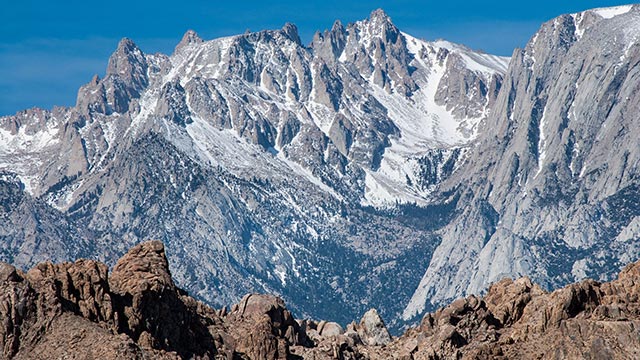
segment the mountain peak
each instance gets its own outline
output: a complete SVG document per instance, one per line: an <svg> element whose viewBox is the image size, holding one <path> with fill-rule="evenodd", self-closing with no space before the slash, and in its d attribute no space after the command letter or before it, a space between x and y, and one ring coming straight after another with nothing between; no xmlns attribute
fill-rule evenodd
<svg viewBox="0 0 640 360"><path fill-rule="evenodd" d="M356 23L356 26L360 26L362 30L363 30L370 35L368 36L381 37L385 42L390 39L393 43L401 31L393 24L391 19L383 9L377 9L370 14L369 19Z"/></svg>
<svg viewBox="0 0 640 360"><path fill-rule="evenodd" d="M375 23L378 22L385 23L383 22L390 23L391 23L391 19L388 15L382 8L375 9L377 10L372 11L369 17L370 21Z"/></svg>
<svg viewBox="0 0 640 360"><path fill-rule="evenodd" d="M203 40L195 31L190 29L184 34L182 39L180 43L183 44L194 44L201 43L204 41Z"/></svg>
<svg viewBox="0 0 640 360"><path fill-rule="evenodd" d="M126 53L133 52L140 49L137 46L130 38L124 37L119 41L116 52L121 52L119 51Z"/></svg>
<svg viewBox="0 0 640 360"><path fill-rule="evenodd" d="M174 52L176 52L186 46L195 44L199 44L203 42L203 39L193 30L190 29L186 31L181 40L176 46Z"/></svg>
<svg viewBox="0 0 640 360"><path fill-rule="evenodd" d="M331 29L331 32L344 32L344 26L340 20L336 20L333 25Z"/></svg>
<svg viewBox="0 0 640 360"><path fill-rule="evenodd" d="M98 74L94 74L94 75L89 83L89 84L93 86L97 86L101 80Z"/></svg>
<svg viewBox="0 0 640 360"><path fill-rule="evenodd" d="M123 113L127 111L132 98L138 98L143 90L148 84L147 70L148 66L147 60L145 55L131 39L123 38L119 43L116 50L109 59L105 77L103 80L111 84L117 84L117 86L107 86L106 102L104 105L111 104L104 109L111 108L114 112ZM90 86L91 88L99 85L93 80Z"/></svg>
<svg viewBox="0 0 640 360"><path fill-rule="evenodd" d="M125 37L121 39L115 52L110 57L107 69L107 74L122 74L128 72L131 68L133 64L144 62L144 55L137 45L130 39Z"/></svg>
<svg viewBox="0 0 640 360"><path fill-rule="evenodd" d="M287 37L298 44L302 44L298 33L298 29L296 25L288 22L283 26L282 31Z"/></svg>

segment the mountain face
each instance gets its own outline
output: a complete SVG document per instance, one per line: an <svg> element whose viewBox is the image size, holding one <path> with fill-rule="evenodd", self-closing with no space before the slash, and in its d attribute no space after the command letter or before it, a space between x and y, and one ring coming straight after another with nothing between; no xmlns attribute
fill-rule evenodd
<svg viewBox="0 0 640 360"><path fill-rule="evenodd" d="M471 296L463 298L424 316L420 324L398 337L391 337L383 320L375 309L368 310L358 323L352 322L344 328L335 322L296 319L281 299L271 295L248 294L230 308L214 309L194 299L174 284L162 242L150 241L137 245L120 258L110 272L104 263L84 259L57 264L42 262L25 273L6 263L0 263L0 348L3 359L97 358L104 359L315 359L359 359L363 360L404 359L537 359L552 356L556 358L635 358L640 350L637 328L640 315L640 262L627 266L614 281L604 283L588 280L548 293L525 277L517 280L505 279L492 285L485 297Z"/></svg>
<svg viewBox="0 0 640 360"><path fill-rule="evenodd" d="M446 41L426 42L401 32L381 10L374 11L368 19L345 26L337 21L329 31L318 32L308 46L302 44L294 26L206 41L190 30L170 55L143 53L130 39L123 39L109 60L104 79L97 76L79 90L74 108L33 109L0 119L0 235L0 259L25 268L43 260L88 257L111 263L130 247L150 237L165 242L176 282L196 297L218 307L238 300L244 293L257 291L279 294L299 315L334 319L344 324L375 306L395 330L453 297L480 292L504 276L528 275L548 289L588 276L610 277L637 254L639 223L638 144L632 132L637 119L636 38L640 12L636 7L620 7L563 16L543 25L524 50L516 50L512 59L483 54Z"/></svg>
<svg viewBox="0 0 640 360"><path fill-rule="evenodd" d="M638 80L640 55L637 31L640 27L640 12L637 6L618 7L562 16L544 24L523 50L515 51L487 127L474 151L475 155L442 188L460 188L459 215L442 230L442 242L436 250L421 283L404 315L407 319L432 304L455 298L462 293L477 293L504 276L527 275L547 288L554 288L571 281L588 277L605 280L625 264L637 258L640 235L640 143L634 130L639 125L640 84Z"/></svg>

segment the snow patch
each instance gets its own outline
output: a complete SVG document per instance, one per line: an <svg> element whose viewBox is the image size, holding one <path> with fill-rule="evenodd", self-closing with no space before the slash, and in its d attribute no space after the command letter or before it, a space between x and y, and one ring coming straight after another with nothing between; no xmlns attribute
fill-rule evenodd
<svg viewBox="0 0 640 360"><path fill-rule="evenodd" d="M19 175L18 174L19 181L23 184L25 192L26 192L31 195L34 195L34 191L37 184L37 176Z"/></svg>
<svg viewBox="0 0 640 360"><path fill-rule="evenodd" d="M437 47L444 48L450 51L458 54L464 59L468 69L472 71L481 72L489 74L500 73L505 73L508 68L510 57L497 56L495 55L478 53L464 46L443 40L439 40L433 43Z"/></svg>
<svg viewBox="0 0 640 360"><path fill-rule="evenodd" d="M610 19L614 17L628 13L633 7L633 5L622 5L624 6L611 7L595 9L591 11L606 19Z"/></svg>
<svg viewBox="0 0 640 360"><path fill-rule="evenodd" d="M618 235L614 241L621 242L626 242L632 240L640 239L640 216L636 216Z"/></svg>
<svg viewBox="0 0 640 360"><path fill-rule="evenodd" d="M575 26L575 30L574 34L575 34L577 40L580 40L584 34L585 30L585 29L582 25L582 19L584 15L584 13L578 13L576 14L571 14L572 17L574 21Z"/></svg>
<svg viewBox="0 0 640 360"><path fill-rule="evenodd" d="M21 152L37 153L43 150L45 148L57 144L60 140L57 136L59 133L59 128L51 121L45 128L33 133L27 133L26 127L24 126L19 129L17 134L13 135L10 131L0 128L0 155Z"/></svg>
<svg viewBox="0 0 640 360"><path fill-rule="evenodd" d="M276 266L274 270L274 273L278 278L284 287L285 285L286 287L286 281L287 275L286 268L282 265L280 264Z"/></svg>
<svg viewBox="0 0 640 360"><path fill-rule="evenodd" d="M402 33L407 43L407 49L418 58L421 50L424 48L432 47L437 49L442 48L446 49L451 52L458 54L462 57L469 70L489 74L502 73L506 73L510 61L510 57L499 56L488 54L480 53L472 50L463 45L458 44L443 40L438 40L434 42L429 42L417 39L406 33Z"/></svg>
<svg viewBox="0 0 640 360"><path fill-rule="evenodd" d="M536 175L536 177L541 173L546 159L547 154L546 150L547 148L547 142L545 130L545 127L547 123L546 115L547 113L545 105L542 116L539 125L539 139L537 147L538 147L538 169Z"/></svg>
<svg viewBox="0 0 640 360"><path fill-rule="evenodd" d="M582 259L574 262L571 272L574 277L574 281L579 281L584 279L588 277L587 271L589 270L588 264L586 259Z"/></svg>

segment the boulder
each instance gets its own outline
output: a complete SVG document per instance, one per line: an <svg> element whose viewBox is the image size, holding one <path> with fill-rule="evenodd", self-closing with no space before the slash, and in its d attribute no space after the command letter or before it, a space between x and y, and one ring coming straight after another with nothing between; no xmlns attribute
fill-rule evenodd
<svg viewBox="0 0 640 360"><path fill-rule="evenodd" d="M391 337L382 319L379 315L376 309L371 309L365 313L359 324L359 329L358 333L364 344L372 346L386 345L391 342Z"/></svg>

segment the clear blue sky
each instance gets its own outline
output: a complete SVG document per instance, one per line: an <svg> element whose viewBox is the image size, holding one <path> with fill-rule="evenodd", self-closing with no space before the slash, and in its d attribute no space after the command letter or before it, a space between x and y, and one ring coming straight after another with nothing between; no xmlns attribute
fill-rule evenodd
<svg viewBox="0 0 640 360"><path fill-rule="evenodd" d="M293 22L298 26L303 41L308 42L315 31L330 28L336 18L346 23L366 18L373 9L383 8L401 30L428 40L442 38L495 54L510 55L514 47L522 47L542 23L558 15L598 7L620 5L628 2L605 0L558 1L542 0L535 2L508 1L418 0L370 0L366 1L332 0L243 1L239 0L212 1L198 0L164 1L142 1L130 0L88 1L68 0L64 1L22 0L18 1L5 1L0 12L0 115L12 114L21 109L36 106L47 108L57 105L74 105L78 87L89 81L93 74L104 74L108 58L122 36L131 38L146 52L171 52L186 30L193 29L206 39L241 33L248 29L254 31L279 28L286 22Z"/></svg>

